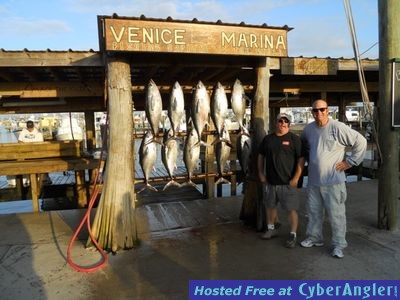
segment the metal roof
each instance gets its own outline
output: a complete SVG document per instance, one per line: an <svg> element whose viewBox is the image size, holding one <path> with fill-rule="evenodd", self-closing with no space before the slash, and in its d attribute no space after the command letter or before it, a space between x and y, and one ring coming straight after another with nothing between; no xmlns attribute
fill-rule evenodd
<svg viewBox="0 0 400 300"><path fill-rule="evenodd" d="M262 28L281 29L289 31L293 29L287 25L280 26L282 27L276 26L271 26L264 23L260 25L248 24L244 22L236 23L230 23L219 20L215 22L205 21L200 21L196 18L190 20L186 20L174 19L170 16L165 19L161 18L149 18L143 15L139 17L118 16L115 12L112 16L106 15L99 15L98 18L111 18L115 19L138 20L142 20L162 22L166 22L187 23L200 24L213 25L234 26L247 27L258 28Z"/></svg>

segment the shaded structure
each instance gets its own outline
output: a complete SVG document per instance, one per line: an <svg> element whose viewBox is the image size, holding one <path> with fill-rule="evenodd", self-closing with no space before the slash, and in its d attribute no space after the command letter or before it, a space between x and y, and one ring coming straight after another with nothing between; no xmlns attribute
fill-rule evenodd
<svg viewBox="0 0 400 300"><path fill-rule="evenodd" d="M115 173L132 174L121 179L108 174L105 190L121 191L125 196L129 194L126 206L134 209L134 175L133 151L128 149L132 139L122 139L118 132L122 125L129 137L133 134L132 110L144 111L146 86L151 78L159 87L163 100L163 109L167 108L166 100L175 81L179 82L183 89L185 100L185 109L189 112L193 86L200 79L210 92L217 81L222 84L229 97L234 83L237 78L242 82L246 95L252 99L251 133L254 138L252 148L254 152L262 138L270 128L269 116L275 117L281 107L309 107L315 99L324 98L333 106L339 106L339 119L344 120L346 103L361 100L356 62L350 59L306 57L287 57L287 32L292 29L287 26L279 27L206 22L139 18L128 18L99 16L100 51L28 51L0 51L0 114L51 112L85 112L87 147L89 151L94 149L95 141L94 112L110 110L110 146L108 169L113 168ZM371 101L376 103L378 99L378 60L363 60L364 69ZM254 202L261 200L261 192L255 178L250 175L249 181L255 186L248 198ZM203 181L206 185L206 198L214 197L214 177L205 175ZM207 173L211 173L215 153L207 150L204 159ZM123 227L130 218L122 215L117 223ZM107 248L115 250L119 248L129 247L123 243ZM125 148L116 160L114 149ZM186 39L192 34L190 41L198 41L192 46ZM131 227L129 240L136 231ZM123 235L120 240L127 241ZM126 182L133 182L131 187Z"/></svg>

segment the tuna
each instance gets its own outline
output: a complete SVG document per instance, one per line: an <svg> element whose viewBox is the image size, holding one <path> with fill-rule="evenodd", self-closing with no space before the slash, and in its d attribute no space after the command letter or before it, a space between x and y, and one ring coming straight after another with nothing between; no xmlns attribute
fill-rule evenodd
<svg viewBox="0 0 400 300"><path fill-rule="evenodd" d="M216 183L214 184L226 183L230 183L229 181L223 178L224 168L228 160L230 153L231 146L230 143L230 138L228 130L224 126L222 133L222 141L216 144L215 147L217 166L218 175L218 179Z"/></svg>
<svg viewBox="0 0 400 300"><path fill-rule="evenodd" d="M228 102L223 86L222 86L219 81L214 88L212 97L211 112L211 117L215 126L217 132L218 138L219 139L223 138L222 137L222 133L223 129L225 126L225 121L227 117L228 113Z"/></svg>
<svg viewBox="0 0 400 300"><path fill-rule="evenodd" d="M146 92L146 99L145 108L146 116L150 125L152 132L154 137L157 137L159 132L159 126L161 118L162 110L162 100L161 95L158 88L152 79L151 79L148 84Z"/></svg>
<svg viewBox="0 0 400 300"><path fill-rule="evenodd" d="M178 139L172 136L173 129L172 128L164 132L163 144L162 149L162 161L168 173L170 180L164 187L163 190L165 190L171 185L180 186L180 184L176 182L173 178L173 173L176 167L176 163L179 151L179 143Z"/></svg>
<svg viewBox="0 0 400 300"><path fill-rule="evenodd" d="M247 135L243 134L239 134L237 138L236 146L237 150L237 157L239 161L239 163L244 174L247 176L249 172L249 160L251 152L251 138Z"/></svg>
<svg viewBox="0 0 400 300"><path fill-rule="evenodd" d="M191 118L198 137L198 144L204 145L208 145L201 141L201 137L205 126L208 122L210 111L210 100L209 95L203 83L199 81L194 89L192 103Z"/></svg>
<svg viewBox="0 0 400 300"><path fill-rule="evenodd" d="M143 190L148 189L155 191L157 191L157 189L151 185L148 182L157 157L157 147L154 141L154 137L151 131L147 131L142 140L139 150L139 155L140 165L143 171L144 176L145 180L145 185L138 193L142 192Z"/></svg>
<svg viewBox="0 0 400 300"><path fill-rule="evenodd" d="M199 161L200 151L200 145L198 142L199 138L196 130L192 128L186 138L184 146L184 150L183 157L185 165L187 170L188 180L185 184L186 185L191 185L195 187L197 186L192 182L191 177L192 179L194 169L197 167L198 159Z"/></svg>
<svg viewBox="0 0 400 300"><path fill-rule="evenodd" d="M246 100L247 96L245 94L244 89L239 79L236 79L232 89L231 97L230 102L231 100L231 107L236 117L240 127L242 133L244 133L248 135L248 130L244 127L243 122L244 117L246 109Z"/></svg>
<svg viewBox="0 0 400 300"><path fill-rule="evenodd" d="M179 126L181 122L184 115L184 95L181 87L179 83L175 82L172 89L170 96L170 100L168 108L168 116L171 124L172 132L172 136L175 137L179 129Z"/></svg>

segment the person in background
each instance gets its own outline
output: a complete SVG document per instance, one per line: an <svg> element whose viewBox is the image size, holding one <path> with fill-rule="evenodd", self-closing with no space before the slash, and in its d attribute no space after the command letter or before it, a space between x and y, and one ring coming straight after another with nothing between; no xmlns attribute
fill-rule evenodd
<svg viewBox="0 0 400 300"><path fill-rule="evenodd" d="M261 237L264 239L270 239L277 235L277 229L274 223L277 218L277 208L278 202L287 211L290 225L290 234L285 246L289 248L295 247L297 238L298 216L297 211L299 208L299 200L297 188L299 180L301 176L304 165L304 160L302 156L302 150L301 141L299 137L290 131L291 116L287 114L281 113L277 116L275 132L267 135L260 144L257 164L258 166L258 175L261 182L265 184L264 201L266 209L267 221L267 229Z"/></svg>
<svg viewBox="0 0 400 300"><path fill-rule="evenodd" d="M35 142L43 142L44 140L43 135L39 130L35 128L34 122L32 120L28 120L26 124L26 128L23 129L20 133L18 138L18 142L24 143ZM23 179L23 185L26 186L30 185L30 180L28 176L24 174ZM48 174L45 174L43 179L45 183L52 183Z"/></svg>
<svg viewBox="0 0 400 300"><path fill-rule="evenodd" d="M308 222L306 232L307 238L301 242L301 246L308 248L314 246L324 246L322 227L324 219L324 210L327 212L332 230L332 256L338 258L344 258L343 249L347 246L346 237L346 218L345 205L347 194L345 182L346 178L345 171L353 166L359 165L363 160L365 154L367 143L366 139L359 133L341 122L328 118L328 105L325 100L319 99L312 104L312 111L315 121L306 126L301 136L305 151L304 157L308 158L308 193L307 204ZM350 147L351 153L346 154L346 147Z"/></svg>
<svg viewBox="0 0 400 300"><path fill-rule="evenodd" d="M20 133L18 139L19 142L42 142L44 141L42 133L37 130L34 125L34 122L30 120L28 120L26 124L26 128L23 129Z"/></svg>

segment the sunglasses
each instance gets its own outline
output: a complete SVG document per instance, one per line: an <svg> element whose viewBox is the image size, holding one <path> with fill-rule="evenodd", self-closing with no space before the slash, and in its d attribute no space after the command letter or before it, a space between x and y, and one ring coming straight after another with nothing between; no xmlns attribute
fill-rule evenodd
<svg viewBox="0 0 400 300"><path fill-rule="evenodd" d="M288 125L289 121L289 120L282 118L283 119L279 119L278 122L281 123L287 123Z"/></svg>
<svg viewBox="0 0 400 300"><path fill-rule="evenodd" d="M328 109L326 108L328 107L324 107L322 108L313 108L312 111L313 113L317 113L318 111L322 113L323 112Z"/></svg>

